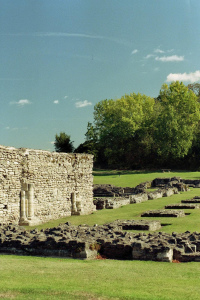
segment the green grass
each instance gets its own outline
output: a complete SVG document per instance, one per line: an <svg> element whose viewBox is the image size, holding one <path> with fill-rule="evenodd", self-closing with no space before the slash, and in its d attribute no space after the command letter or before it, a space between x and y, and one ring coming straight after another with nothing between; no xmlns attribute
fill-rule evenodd
<svg viewBox="0 0 200 300"><path fill-rule="evenodd" d="M151 200L142 203L126 205L120 208L111 210L107 209L97 211L90 215L74 216L64 218L56 220L54 220L38 226L34 226L40 229L50 228L57 226L61 223L70 222L74 225L86 224L90 225L99 224L99 225L111 222L117 219L136 219L144 219L151 220L149 219L159 220L163 223L172 224L161 228L163 229L158 231L162 231L170 233L175 232L196 231L200 231L200 209L190 210L183 210L187 213L191 213L183 218L143 218L140 216L142 212L153 209L162 209L165 205L179 203L183 200L191 198L195 196L200 195L200 188L196 189L192 189L187 192L183 192L177 195L174 195L170 197L164 197L159 199Z"/></svg>
<svg viewBox="0 0 200 300"><path fill-rule="evenodd" d="M76 299L80 300L95 299L103 300L112 299L124 300L128 299L143 300L160 300L169 299L174 300L199 299L200 291L200 263L185 263L175 264L146 261L131 261L99 260L88 261L54 258L30 257L19 257L11 255L0 255L0 299L65 299L72 300ZM200 189L191 189L191 191L165 198L149 201L139 204L131 204L118 209L97 211L90 215L86 216L73 216L54 221L38 226L39 229L56 226L62 222L68 221L77 225L85 223L91 225L96 224L101 224L119 219L141 219L140 214L146 210L163 208L166 204L178 203L182 200L194 197L196 195L200 195ZM94 179L94 183L107 183L122 186L134 186L144 181L153 179L156 177L166 177L179 176L183 178L200 179L200 172L180 172L162 173L156 172L152 173L148 172L121 172L120 177L117 171L101 171L95 174ZM162 228L160 231L170 232L200 231L200 209L198 210L184 210L191 213L191 214L183 218L162 218L162 223L172 224Z"/></svg>
<svg viewBox="0 0 200 300"><path fill-rule="evenodd" d="M200 268L198 263L187 263L174 264L154 262L130 261L100 260L102 261L86 261L52 258L28 257L20 257L1 255L0 274L0 299L65 299L69 300L74 299L82 300L93 299L120 299L124 300L129 299L138 299L155 300L174 299L178 300L191 299L199 299L200 289L199 281L200 279Z"/></svg>
<svg viewBox="0 0 200 300"><path fill-rule="evenodd" d="M151 171L120 171L114 170L109 171L107 170L105 171L101 170L99 171L95 171L93 172L94 178L94 184L112 184L116 186L129 187L134 187L142 182L152 180L158 177L172 177L176 176L180 177L184 179L200 179L200 172L191 172L183 171L179 172L175 171L168 173L164 173L161 171L149 172Z"/></svg>

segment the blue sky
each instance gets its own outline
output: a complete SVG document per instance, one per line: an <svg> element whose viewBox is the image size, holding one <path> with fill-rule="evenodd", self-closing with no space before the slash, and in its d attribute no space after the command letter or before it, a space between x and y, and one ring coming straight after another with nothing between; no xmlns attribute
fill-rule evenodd
<svg viewBox="0 0 200 300"><path fill-rule="evenodd" d="M76 147L83 141L88 121L93 121L93 108L96 103L105 99L116 99L133 92L145 94L156 98L163 83L178 80L182 81L186 84L200 81L200 0L67 0L0 0L0 145L49 150L54 150L53 142L55 138L55 134L63 131L70 135Z"/></svg>

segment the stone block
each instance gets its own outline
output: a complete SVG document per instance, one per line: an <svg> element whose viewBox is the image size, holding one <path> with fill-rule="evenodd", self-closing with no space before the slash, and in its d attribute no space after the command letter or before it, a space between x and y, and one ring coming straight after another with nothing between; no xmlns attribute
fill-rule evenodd
<svg viewBox="0 0 200 300"><path fill-rule="evenodd" d="M147 193L141 193L134 195L130 195L129 197L131 205L133 203L139 203L144 202L148 200L148 196Z"/></svg>
<svg viewBox="0 0 200 300"><path fill-rule="evenodd" d="M157 258L156 260L164 262L172 262L173 258L173 249L169 248L170 247L165 247L165 248L160 250L157 254Z"/></svg>
<svg viewBox="0 0 200 300"><path fill-rule="evenodd" d="M152 210L145 212L141 214L141 217L184 217L185 215L184 211L182 210L170 210L164 209L166 210Z"/></svg>
<svg viewBox="0 0 200 300"><path fill-rule="evenodd" d="M144 230L153 231L158 230L161 228L161 224L160 221L156 221L140 220L118 220L112 223L118 226L121 226L123 230Z"/></svg>
<svg viewBox="0 0 200 300"><path fill-rule="evenodd" d="M165 209L199 209L200 207L200 205L196 204L188 203L182 203L180 204L172 204L165 206Z"/></svg>
<svg viewBox="0 0 200 300"><path fill-rule="evenodd" d="M158 191L150 192L148 194L148 200L151 200L161 198L163 197L163 191L161 190L156 190Z"/></svg>

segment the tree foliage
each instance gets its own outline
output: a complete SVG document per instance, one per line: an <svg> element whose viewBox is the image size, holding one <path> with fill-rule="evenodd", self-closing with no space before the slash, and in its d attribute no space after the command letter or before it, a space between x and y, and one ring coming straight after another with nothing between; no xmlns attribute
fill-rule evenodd
<svg viewBox="0 0 200 300"><path fill-rule="evenodd" d="M164 158L171 156L177 158L184 157L188 152L192 145L192 142L194 138L194 133L197 127L199 119L199 104L197 100L197 96L182 83L174 82L169 85L165 84L161 88L159 97L161 104L162 109L160 113L157 118L156 125L155 136L155 140L157 147L158 154Z"/></svg>
<svg viewBox="0 0 200 300"><path fill-rule="evenodd" d="M68 135L64 132L60 132L59 136L57 133L55 136L55 140L54 145L56 153L57 152L64 152L69 153L73 152L74 148L73 143L74 142L70 140L70 136Z"/></svg>
<svg viewBox="0 0 200 300"><path fill-rule="evenodd" d="M110 166L123 164L126 161L127 155L131 150L131 144L134 140L137 131L145 126L151 119L153 115L154 111L154 106L155 102L153 98L144 95L132 93L132 94L123 96L122 98L115 100L104 100L96 104L94 108L94 119L93 132L96 140L101 146L101 151L103 148L104 155L107 161Z"/></svg>
<svg viewBox="0 0 200 300"><path fill-rule="evenodd" d="M199 103L200 101L200 83L191 83L193 84L189 84L188 87L189 90L193 91L198 98Z"/></svg>
<svg viewBox="0 0 200 300"><path fill-rule="evenodd" d="M200 89L200 85L186 86L182 83L178 82L174 82L169 85L165 84L163 85L157 98L152 98L145 95L132 93L115 100L111 99L98 102L94 108L94 123L88 123L86 135L86 141L78 147L78 151L90 153L94 155L96 165L103 167L128 168L140 168L164 166L171 167L184 165L187 162L195 166L195 161L199 161L200 144L199 140L200 134L200 122L199 101L198 97Z"/></svg>

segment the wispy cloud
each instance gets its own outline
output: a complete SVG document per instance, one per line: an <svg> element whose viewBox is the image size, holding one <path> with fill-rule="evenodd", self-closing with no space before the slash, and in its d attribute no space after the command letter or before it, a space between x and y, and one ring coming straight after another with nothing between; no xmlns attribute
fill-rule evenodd
<svg viewBox="0 0 200 300"><path fill-rule="evenodd" d="M55 104L59 104L59 100L54 100L53 103Z"/></svg>
<svg viewBox="0 0 200 300"><path fill-rule="evenodd" d="M31 102L27 99L22 99L16 102L10 102L11 105L14 105L23 106L31 104Z"/></svg>
<svg viewBox="0 0 200 300"><path fill-rule="evenodd" d="M135 49L131 52L132 55L138 53L138 51L139 50Z"/></svg>
<svg viewBox="0 0 200 300"><path fill-rule="evenodd" d="M83 100L85 101L80 101L75 103L75 106L78 108L80 108L92 105L92 103L90 102L87 101L89 100Z"/></svg>
<svg viewBox="0 0 200 300"><path fill-rule="evenodd" d="M91 39L108 40L108 41L120 44L127 45L131 45L131 43L126 40L119 38L108 37L99 35L83 33L77 33L59 32L34 32L32 33L1 33L0 36L24 36L43 37L59 37L78 38Z"/></svg>
<svg viewBox="0 0 200 300"><path fill-rule="evenodd" d="M87 34L83 33L75 33L59 32L39 32L37 33L33 33L34 36L43 37L77 37L81 38L96 39L102 39L106 38L104 36L94 35Z"/></svg>
<svg viewBox="0 0 200 300"><path fill-rule="evenodd" d="M22 130L26 130L29 128L27 127L20 127L22 128L14 127L10 127L9 126L5 127L6 130L13 131Z"/></svg>
<svg viewBox="0 0 200 300"><path fill-rule="evenodd" d="M67 94L65 97L64 95L64 99L67 99L68 98Z"/></svg>
<svg viewBox="0 0 200 300"><path fill-rule="evenodd" d="M154 53L161 53L161 54L166 52L158 48L154 50Z"/></svg>
<svg viewBox="0 0 200 300"><path fill-rule="evenodd" d="M158 57L158 55L155 59L155 60L165 62L177 62L184 61L184 56L181 56L173 55L171 56L166 56Z"/></svg>
<svg viewBox="0 0 200 300"><path fill-rule="evenodd" d="M156 56L153 54L149 54L147 55L143 58L148 59Z"/></svg>
<svg viewBox="0 0 200 300"><path fill-rule="evenodd" d="M75 37L86 38L97 39L101 39L105 38L103 36L93 35L81 33L76 33L58 32L38 32L26 33L20 32L18 33L1 33L0 36L28 36L45 37Z"/></svg>
<svg viewBox="0 0 200 300"><path fill-rule="evenodd" d="M167 77L166 81L168 82L177 81L189 82L193 83L196 82L200 80L200 71L198 70L193 73L170 73Z"/></svg>

